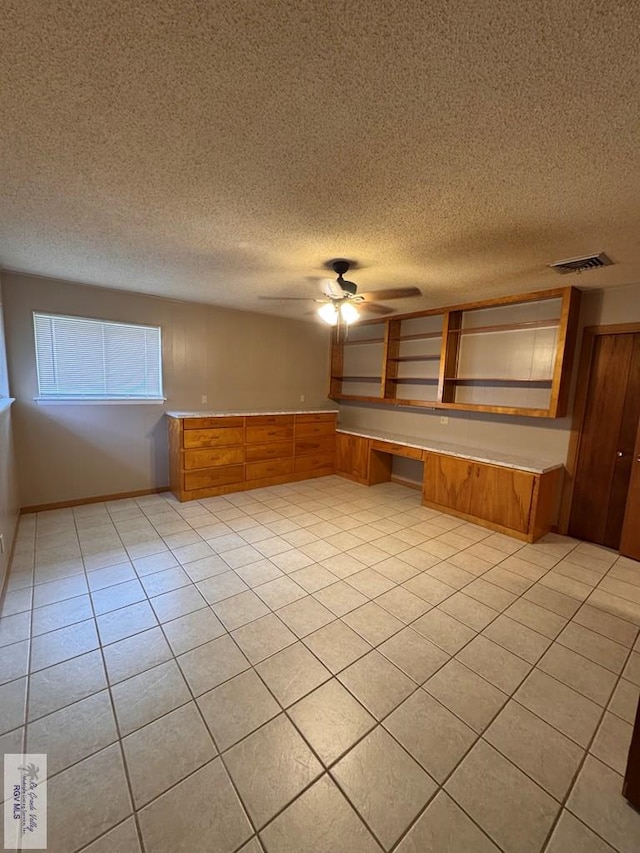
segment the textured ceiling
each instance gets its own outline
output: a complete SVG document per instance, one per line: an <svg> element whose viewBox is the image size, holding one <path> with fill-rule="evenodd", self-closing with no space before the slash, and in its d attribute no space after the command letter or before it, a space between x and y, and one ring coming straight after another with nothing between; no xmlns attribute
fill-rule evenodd
<svg viewBox="0 0 640 853"><path fill-rule="evenodd" d="M338 256L358 259L362 268L350 276L364 289L418 284L424 297L395 303L401 311L572 283L584 288L640 283L640 5L636 0L484 0L438 0L434 2L226 0L120 0L3 0L0 41L0 263L3 267L95 284L301 317L313 303L261 302L258 295L317 295L323 260ZM552 260L606 250L617 264L610 268L561 278L545 267Z"/></svg>

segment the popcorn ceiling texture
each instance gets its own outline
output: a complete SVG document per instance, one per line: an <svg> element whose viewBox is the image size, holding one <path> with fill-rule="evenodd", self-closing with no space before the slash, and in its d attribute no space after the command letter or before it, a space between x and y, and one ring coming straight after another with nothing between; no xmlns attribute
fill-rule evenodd
<svg viewBox="0 0 640 853"><path fill-rule="evenodd" d="M325 260L339 255L358 259L363 267L352 275L362 290L417 284L424 297L394 303L402 311L573 283L585 289L640 282L640 50L640 4L632 0L539 0L531 3L467 0L390 3L386 0L322 1L101 0L5 0L2 8L0 122L0 264L7 268L113 287L298 317L307 316L314 303L259 302L259 295L318 295ZM549 261L606 250L617 266L562 279L545 267Z"/></svg>

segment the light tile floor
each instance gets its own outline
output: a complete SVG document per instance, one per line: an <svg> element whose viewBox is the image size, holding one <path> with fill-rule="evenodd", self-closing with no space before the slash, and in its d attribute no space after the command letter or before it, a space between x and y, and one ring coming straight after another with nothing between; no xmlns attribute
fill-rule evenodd
<svg viewBox="0 0 640 853"><path fill-rule="evenodd" d="M3 751L47 752L49 765L49 851L100 853L260 853L365 853L382 850L412 853L636 852L640 850L640 817L621 796L622 777L640 685L640 565L600 547L553 535L532 546L422 507L419 493L390 483L366 489L336 476L183 504L162 495L23 516L0 622L0 739Z"/></svg>

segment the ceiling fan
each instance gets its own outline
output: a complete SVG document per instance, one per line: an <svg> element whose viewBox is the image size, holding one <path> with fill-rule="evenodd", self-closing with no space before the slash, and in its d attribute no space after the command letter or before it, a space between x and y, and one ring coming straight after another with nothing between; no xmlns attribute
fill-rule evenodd
<svg viewBox="0 0 640 853"><path fill-rule="evenodd" d="M349 325L360 318L360 309L379 315L393 313L394 309L374 300L389 300L422 295L420 289L416 287L393 288L363 293L358 293L357 285L353 282L345 279L344 276L355 263L341 258L328 261L325 265L336 273L337 277L336 281L326 280L325 285L324 298L304 297L276 297L262 296L261 299L270 300L284 300L313 301L322 305L317 312L321 319L328 324L333 326L342 324Z"/></svg>

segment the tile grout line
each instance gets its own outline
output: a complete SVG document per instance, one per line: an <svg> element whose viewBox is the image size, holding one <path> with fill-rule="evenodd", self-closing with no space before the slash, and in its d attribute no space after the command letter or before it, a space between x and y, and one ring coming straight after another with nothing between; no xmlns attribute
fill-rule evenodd
<svg viewBox="0 0 640 853"><path fill-rule="evenodd" d="M128 796L138 839L142 853L146 851L140 825L135 808L135 802L130 774L126 758L120 724L116 712L112 689L103 648L100 636L93 598L91 594L86 564L83 556L81 556L84 569L85 580L89 594L89 601L93 617L94 627L98 641L101 661L110 703L111 712L115 727L120 758L127 783ZM80 544L75 513L72 512L76 534Z"/></svg>

